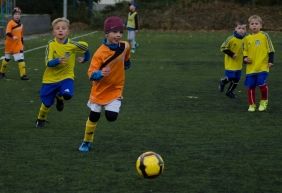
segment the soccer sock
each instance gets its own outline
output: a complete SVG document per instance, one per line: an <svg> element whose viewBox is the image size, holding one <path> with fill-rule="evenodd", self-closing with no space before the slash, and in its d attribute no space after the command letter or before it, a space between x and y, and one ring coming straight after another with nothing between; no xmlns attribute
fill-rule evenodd
<svg viewBox="0 0 282 193"><path fill-rule="evenodd" d="M266 83L265 85L259 86L261 94L261 100L268 100L268 87Z"/></svg>
<svg viewBox="0 0 282 193"><path fill-rule="evenodd" d="M249 88L248 91L248 101L249 105L251 105L255 104L255 88Z"/></svg>
<svg viewBox="0 0 282 193"><path fill-rule="evenodd" d="M19 62L18 64L20 75L21 78L23 76L26 75L26 71L25 62Z"/></svg>
<svg viewBox="0 0 282 193"><path fill-rule="evenodd" d="M224 85L228 83L229 82L228 77L224 77L220 79L222 80L221 81Z"/></svg>
<svg viewBox="0 0 282 193"><path fill-rule="evenodd" d="M233 92L237 86L238 84L239 83L232 80L230 83L229 88L228 87L227 92Z"/></svg>
<svg viewBox="0 0 282 193"><path fill-rule="evenodd" d="M47 118L47 113L49 112L49 108L47 107L42 103L39 111L38 118L38 119L42 120L46 120Z"/></svg>
<svg viewBox="0 0 282 193"><path fill-rule="evenodd" d="M86 122L86 126L85 130L84 141L89 142L93 142L94 140L94 132L96 128L97 122L93 122L88 119Z"/></svg>
<svg viewBox="0 0 282 193"><path fill-rule="evenodd" d="M4 59L2 60L2 64L0 72L2 73L6 73L7 67L8 62Z"/></svg>

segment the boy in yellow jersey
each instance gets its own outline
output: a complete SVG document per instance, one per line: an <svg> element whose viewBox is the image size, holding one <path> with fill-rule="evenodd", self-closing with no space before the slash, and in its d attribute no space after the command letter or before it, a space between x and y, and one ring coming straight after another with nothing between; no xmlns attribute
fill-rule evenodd
<svg viewBox="0 0 282 193"><path fill-rule="evenodd" d="M42 102L37 119L36 123L36 127L44 127L47 118L47 114L56 99L56 107L58 111L62 111L64 107L64 100L69 100L72 98L74 91L74 69L77 52L85 55L77 58L78 62L82 63L87 61L91 58L88 49L88 43L81 41L77 42L73 41L68 38L69 32L69 28L70 22L65 18L56 18L52 23L54 39L49 41L48 45L46 49L46 69L43 76L42 86L40 92L40 97Z"/></svg>
<svg viewBox="0 0 282 193"><path fill-rule="evenodd" d="M246 75L245 84L248 89L248 100L249 106L248 111L253 113L256 109L256 104L255 93L256 87L259 87L261 93L261 97L260 104L258 110L261 111L266 111L268 103L268 91L267 78L269 73L269 69L273 66L274 58L274 53L275 51L271 40L269 36L266 32L261 31L262 25L262 20L260 16L256 15L251 15L248 20L249 24L250 34L245 37L243 47L244 63L246 63Z"/></svg>
<svg viewBox="0 0 282 193"><path fill-rule="evenodd" d="M111 16L106 19L104 23L105 40L95 53L92 59L88 71L89 80L92 81L92 86L88 104L87 104L90 109L90 113L86 122L85 132L83 141L79 148L79 152L89 152L94 139L94 133L103 107L105 110L105 116L108 121L112 122L117 119L121 104L122 94L125 82L125 70L130 67L130 47L128 43L121 40L123 33L123 22L121 18L115 16Z"/></svg>
<svg viewBox="0 0 282 193"><path fill-rule="evenodd" d="M246 33L246 24L245 24L241 22L236 22L235 31L234 29L233 35L228 37L223 43L221 46L221 51L226 54L225 55L224 59L225 73L225 77L222 78L219 83L219 88L220 92L223 92L224 90L225 85L229 83L229 86L226 92L226 96L230 97L231 98L235 98L234 90L235 90L241 77L241 72L243 61L243 50L242 52L243 39Z"/></svg>
<svg viewBox="0 0 282 193"><path fill-rule="evenodd" d="M131 48L131 53L135 53L136 49L136 48L138 45L136 41L136 34L138 31L139 25L138 18L138 14L136 10L136 4L132 3L130 4L129 5L129 10L127 22L126 27L127 27L128 35L128 40L130 44Z"/></svg>
<svg viewBox="0 0 282 193"><path fill-rule="evenodd" d="M20 8L16 7L15 7L12 13L12 18L8 23L6 29L5 50L5 57L2 61L1 67L0 70L0 79L5 78L6 76L7 66L10 60L11 60L11 56L13 56L15 61L18 62L18 66L21 80L29 80L28 76L26 74L26 69L23 50L24 50L23 39L23 25L20 20L21 16L21 12Z"/></svg>

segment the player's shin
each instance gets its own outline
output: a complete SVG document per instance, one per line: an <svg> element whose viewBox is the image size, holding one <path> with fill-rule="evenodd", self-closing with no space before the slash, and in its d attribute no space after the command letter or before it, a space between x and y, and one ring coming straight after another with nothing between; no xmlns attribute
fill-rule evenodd
<svg viewBox="0 0 282 193"><path fill-rule="evenodd" d="M20 75L20 77L22 77L26 75L26 69L25 62L21 61L23 62L19 62L18 64Z"/></svg>
<svg viewBox="0 0 282 193"><path fill-rule="evenodd" d="M87 142L93 142L94 140L94 132L96 128L97 122L93 122L88 119L86 122L85 132L84 137L84 141Z"/></svg>
<svg viewBox="0 0 282 193"><path fill-rule="evenodd" d="M261 100L268 100L268 87L266 83L265 85L259 86L261 94Z"/></svg>
<svg viewBox="0 0 282 193"><path fill-rule="evenodd" d="M0 73L6 73L8 61L7 62L4 58L2 61L2 64L1 68Z"/></svg>
<svg viewBox="0 0 282 193"><path fill-rule="evenodd" d="M38 119L41 120L46 120L47 119L47 115L49 111L49 108L47 107L42 103L38 114Z"/></svg>

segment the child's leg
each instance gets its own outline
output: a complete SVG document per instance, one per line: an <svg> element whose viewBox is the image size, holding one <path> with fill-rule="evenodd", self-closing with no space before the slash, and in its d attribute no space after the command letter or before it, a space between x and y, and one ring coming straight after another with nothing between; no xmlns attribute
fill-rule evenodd
<svg viewBox="0 0 282 193"><path fill-rule="evenodd" d="M261 94L261 100L268 100L268 85L267 84L259 86Z"/></svg>
<svg viewBox="0 0 282 193"><path fill-rule="evenodd" d="M26 66L24 60L24 56L22 52L20 53L14 54L13 56L15 61L18 62L18 66L21 79L24 80L29 80L29 79L26 74Z"/></svg>
<svg viewBox="0 0 282 193"><path fill-rule="evenodd" d="M1 76L2 74L1 78L3 78L4 77L7 70L7 66L10 60L10 54L5 54L5 57L2 61L0 72Z"/></svg>
<svg viewBox="0 0 282 193"><path fill-rule="evenodd" d="M255 99L256 96L255 91L255 87L251 87L253 88L248 88L248 104L251 105L255 105L256 97Z"/></svg>
<svg viewBox="0 0 282 193"><path fill-rule="evenodd" d="M86 123L84 137L83 141L79 148L79 151L82 152L89 152L91 148L91 144L93 143L94 139L94 134L97 124L98 121L100 117L100 112L95 112L91 110L91 111L87 120ZM99 105L97 105L98 108L101 109ZM93 103L92 107L96 106Z"/></svg>
<svg viewBox="0 0 282 193"><path fill-rule="evenodd" d="M37 117L36 124L35 126L38 128L40 128L44 127L47 119L47 115L50 109L50 108L46 106L42 103Z"/></svg>
<svg viewBox="0 0 282 193"><path fill-rule="evenodd" d="M235 98L235 94L233 93L238 84L239 80L237 79L232 78L230 81L230 84L227 90L226 95L231 98Z"/></svg>
<svg viewBox="0 0 282 193"><path fill-rule="evenodd" d="M100 112L97 112L91 111L87 120L86 123L84 138L83 142L89 142L93 143L94 139L94 134L97 124L98 121L100 117Z"/></svg>
<svg viewBox="0 0 282 193"><path fill-rule="evenodd" d="M229 82L229 80L227 76L224 77L220 79L218 88L220 92L223 92L224 90L225 85Z"/></svg>
<svg viewBox="0 0 282 193"><path fill-rule="evenodd" d="M60 82L60 86L59 91L56 96L56 109L59 111L63 111L64 107L64 100L69 100L73 97L74 91L74 80L70 79L66 79Z"/></svg>

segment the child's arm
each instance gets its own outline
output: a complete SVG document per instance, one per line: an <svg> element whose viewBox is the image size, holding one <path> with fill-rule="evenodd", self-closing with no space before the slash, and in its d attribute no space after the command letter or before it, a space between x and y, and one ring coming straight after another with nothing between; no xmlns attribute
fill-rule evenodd
<svg viewBox="0 0 282 193"><path fill-rule="evenodd" d="M274 52L271 52L267 55L269 56L268 65L269 63L269 68L273 66L274 64Z"/></svg>
<svg viewBox="0 0 282 193"><path fill-rule="evenodd" d="M89 66L88 72L88 76L91 81L96 81L101 79L105 76L108 76L110 72L110 68L107 66L103 67L100 71L100 68L103 62L102 57L101 58L97 52L96 52L93 57L91 61L90 68Z"/></svg>

